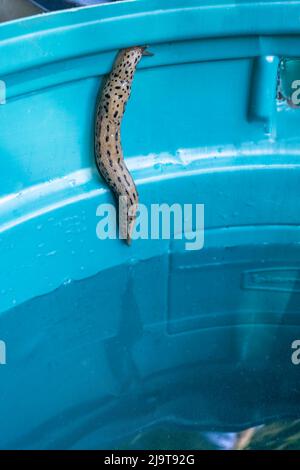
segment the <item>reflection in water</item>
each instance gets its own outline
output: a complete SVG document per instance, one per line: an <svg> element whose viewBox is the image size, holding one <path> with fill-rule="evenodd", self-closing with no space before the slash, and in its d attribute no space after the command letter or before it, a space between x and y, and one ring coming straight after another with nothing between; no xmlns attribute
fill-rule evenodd
<svg viewBox="0 0 300 470"><path fill-rule="evenodd" d="M248 429L239 433L224 433L171 430L166 428L141 433L129 442L120 447L121 449L168 450L272 450L300 450L300 419L295 421L289 420L276 422L271 424Z"/></svg>
<svg viewBox="0 0 300 470"><path fill-rule="evenodd" d="M287 420L274 423L264 426L257 430L252 438L246 447L248 449L257 450L261 449L268 450L300 450L300 419L293 421Z"/></svg>

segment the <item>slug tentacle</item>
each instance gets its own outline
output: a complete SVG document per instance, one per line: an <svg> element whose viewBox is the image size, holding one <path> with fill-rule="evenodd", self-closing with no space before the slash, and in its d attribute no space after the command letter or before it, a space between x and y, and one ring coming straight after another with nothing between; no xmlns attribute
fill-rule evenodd
<svg viewBox="0 0 300 470"><path fill-rule="evenodd" d="M151 54L146 51L146 46L137 46L130 48L121 50L116 59L112 70L108 78L102 91L100 99L97 106L95 128L95 151L97 167L99 171L106 181L118 200L120 237L125 239L130 245L132 232L134 226L138 202L138 193L132 177L124 161L121 143L120 129L122 120L126 105L131 93L131 88L134 75L137 66L143 55Z"/></svg>

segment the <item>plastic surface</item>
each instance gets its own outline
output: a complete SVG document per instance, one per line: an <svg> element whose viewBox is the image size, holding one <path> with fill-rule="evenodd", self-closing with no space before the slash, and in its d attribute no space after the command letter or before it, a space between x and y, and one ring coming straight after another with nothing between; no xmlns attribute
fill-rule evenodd
<svg viewBox="0 0 300 470"><path fill-rule="evenodd" d="M199 429L235 430L285 415L300 415L299 368L291 362L291 343L300 337L299 119L299 111L276 101L277 70L280 57L296 57L300 49L300 2L239 2L190 0L138 0L50 14L0 25L1 78L6 84L6 104L0 107L1 149L0 172L0 339L6 343L6 365L0 365L0 448L109 448L122 446L127 438L148 427L165 423ZM118 240L101 241L96 237L97 205L114 200L95 168L93 150L93 121L96 96L104 74L109 73L118 48L147 43L155 56L141 60L123 122L122 135L125 157L134 176L142 203L205 203L205 245L201 251L185 251L184 240L136 240L130 248Z"/></svg>

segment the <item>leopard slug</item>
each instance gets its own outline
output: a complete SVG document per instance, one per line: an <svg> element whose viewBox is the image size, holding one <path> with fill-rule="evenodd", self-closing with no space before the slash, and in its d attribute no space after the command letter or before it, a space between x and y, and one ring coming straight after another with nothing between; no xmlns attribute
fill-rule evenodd
<svg viewBox="0 0 300 470"><path fill-rule="evenodd" d="M127 102L130 97L133 79L136 68L143 55L153 55L147 51L145 46L130 47L132 48L122 49L118 54L112 69L104 86L97 104L95 126L95 152L97 168L115 195L118 201L120 238L124 239L130 244L135 221L138 204L138 193L133 179L125 163L122 150L120 132L122 120ZM126 202L121 205L121 200Z"/></svg>

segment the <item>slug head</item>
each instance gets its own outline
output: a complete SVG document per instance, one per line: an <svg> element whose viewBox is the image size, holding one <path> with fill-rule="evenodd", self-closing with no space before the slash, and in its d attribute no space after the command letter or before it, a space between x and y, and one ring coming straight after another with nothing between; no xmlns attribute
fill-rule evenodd
<svg viewBox="0 0 300 470"><path fill-rule="evenodd" d="M148 46L141 46L142 51L142 55L145 56L150 56L148 57L155 55L150 51L148 50Z"/></svg>

